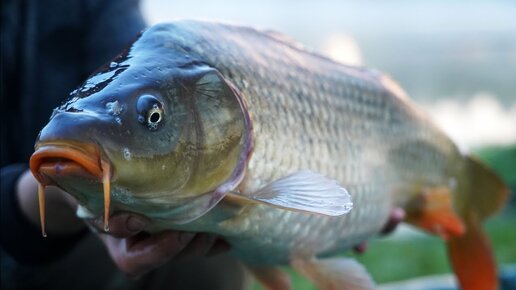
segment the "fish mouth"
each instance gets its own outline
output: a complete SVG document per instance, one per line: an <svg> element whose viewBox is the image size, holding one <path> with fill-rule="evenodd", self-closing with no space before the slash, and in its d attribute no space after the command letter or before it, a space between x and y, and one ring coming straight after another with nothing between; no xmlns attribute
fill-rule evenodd
<svg viewBox="0 0 516 290"><path fill-rule="evenodd" d="M99 180L103 183L104 201L104 227L106 232L110 229L108 225L110 202L110 186L112 173L111 164L107 159L103 158L99 146L95 144L82 143L70 141L61 141L57 142L41 142L36 144L36 150L30 158L30 168L34 176L39 182L38 192L40 211L41 228L43 236L46 236L44 222L45 211L44 194L44 190L47 185L56 185L55 180L61 177L71 176L89 179Z"/></svg>
<svg viewBox="0 0 516 290"><path fill-rule="evenodd" d="M30 168L33 174L39 182L45 185L49 185L53 183L54 177L74 175L78 175L86 178L101 179L103 175L102 163L107 161L101 160L101 155L98 146L91 144L83 144L64 142L54 142L50 143L38 143L35 151L30 160Z"/></svg>

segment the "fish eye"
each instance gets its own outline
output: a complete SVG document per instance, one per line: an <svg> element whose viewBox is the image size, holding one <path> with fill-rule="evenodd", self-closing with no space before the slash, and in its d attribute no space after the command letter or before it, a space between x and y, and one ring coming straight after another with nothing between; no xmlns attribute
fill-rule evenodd
<svg viewBox="0 0 516 290"><path fill-rule="evenodd" d="M158 108L153 108L150 112L149 110L149 114L147 122L150 123L158 123L160 122L162 117L161 116L161 110Z"/></svg>
<svg viewBox="0 0 516 290"><path fill-rule="evenodd" d="M156 97L151 95L141 95L138 100L136 106L138 117L138 121L142 124L147 126L151 130L156 130L163 119L163 115L164 113L163 109L163 105L160 100Z"/></svg>

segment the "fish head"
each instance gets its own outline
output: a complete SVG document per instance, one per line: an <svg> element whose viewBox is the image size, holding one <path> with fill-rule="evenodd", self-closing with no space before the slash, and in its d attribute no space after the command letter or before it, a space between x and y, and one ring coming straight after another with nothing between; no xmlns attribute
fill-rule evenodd
<svg viewBox="0 0 516 290"><path fill-rule="evenodd" d="M71 194L84 206L96 215L100 215L107 199L111 201L112 210L121 210L139 213L151 218L164 219L179 223L185 223L200 217L214 206L242 180L250 149L251 128L249 117L240 93L217 69L188 54L185 50L172 45L162 30L154 30L152 36L145 32L130 48L93 74L85 83L70 95L70 99L54 110L49 122L40 132L30 164L34 175L42 185L56 185ZM106 181L109 185L107 196L102 194Z"/></svg>

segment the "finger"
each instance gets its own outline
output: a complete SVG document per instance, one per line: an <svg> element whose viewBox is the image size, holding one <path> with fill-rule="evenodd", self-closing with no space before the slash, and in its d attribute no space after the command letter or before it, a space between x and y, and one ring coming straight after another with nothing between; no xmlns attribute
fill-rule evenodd
<svg viewBox="0 0 516 290"><path fill-rule="evenodd" d="M145 226L148 224L148 220L142 216L134 214L122 213L110 217L109 222L109 234L121 238L125 238L133 236L140 232L144 230Z"/></svg>
<svg viewBox="0 0 516 290"><path fill-rule="evenodd" d="M404 209L397 207L395 207L391 212L388 220L381 232L382 235L388 234L394 231L399 223L402 222L406 215Z"/></svg>
<svg viewBox="0 0 516 290"><path fill-rule="evenodd" d="M210 257L213 256L229 251L231 245L224 240L225 239L217 238L213 246L206 255L206 256Z"/></svg>
<svg viewBox="0 0 516 290"><path fill-rule="evenodd" d="M127 238L135 235L144 230L148 223L149 223L148 219L140 215L135 214L131 213L126 213L122 212L117 214L110 217L109 222L110 225L108 233L104 229L104 222L103 217L87 220L88 223L93 227L95 232L100 234L104 233L120 238Z"/></svg>
<svg viewBox="0 0 516 290"><path fill-rule="evenodd" d="M169 231L151 235L142 233L125 239L120 239L104 234L102 238L106 243L109 252L117 266L124 272L132 276L136 276L141 275L149 271L162 265L182 251L194 236L192 235L184 235L180 232L173 232Z"/></svg>
<svg viewBox="0 0 516 290"><path fill-rule="evenodd" d="M210 251L214 245L217 238L215 235L201 233L196 235L194 239L177 255L176 259L189 259L206 256Z"/></svg>

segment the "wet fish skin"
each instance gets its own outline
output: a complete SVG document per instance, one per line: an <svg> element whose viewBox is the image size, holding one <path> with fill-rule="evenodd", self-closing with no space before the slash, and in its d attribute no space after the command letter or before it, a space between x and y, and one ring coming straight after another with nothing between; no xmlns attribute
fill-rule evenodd
<svg viewBox="0 0 516 290"><path fill-rule="evenodd" d="M326 58L310 52L282 39L248 28L192 22L153 28L157 31L163 29L171 43L192 48L189 53L218 69L241 92L251 116L253 128L253 153L249 161L244 182L238 186L241 192L250 194L261 187L296 171L308 169L336 179L353 195L354 208L349 214L337 218L325 217L281 210L261 205L249 206L237 216L218 225L219 230L212 224L202 230L221 232L228 237L239 257L245 257L248 263L285 263L294 252L309 256L315 254L332 254L348 248L378 233L393 206L403 206L421 188L438 184L447 184L449 180L460 178L460 153L450 140L430 123L427 119L385 76L374 70L340 65ZM209 215L200 220L210 219Z"/></svg>
<svg viewBox="0 0 516 290"><path fill-rule="evenodd" d="M390 211L395 207L401 207L413 214L406 220L448 239L455 268L464 289L496 289L495 267L479 223L502 206L508 192L498 178L463 154L408 98L392 80L375 70L342 65L306 49L280 35L237 26L191 21L152 26L127 51L116 59L113 66L105 67L88 80L71 101L62 106L42 132L31 168L42 183L49 179L75 196L94 214L102 215L101 183L83 178L77 166L69 165L72 176L61 176L52 171L52 166L46 158L49 144L95 141L100 147L99 161L109 162L113 170L111 185L113 211L126 210L146 215L154 221L148 231L168 229L209 232L224 236L232 246L232 254L250 265L268 266L334 255L376 235L386 222ZM307 170L334 179L351 194L353 209L347 214L337 217L287 210L257 202L252 197L260 189L286 177ZM164 118L158 130L151 130L138 121L138 101L146 94L156 97L163 106ZM484 274L481 283L467 274L474 263L467 254L471 249L484 254L479 272Z"/></svg>

